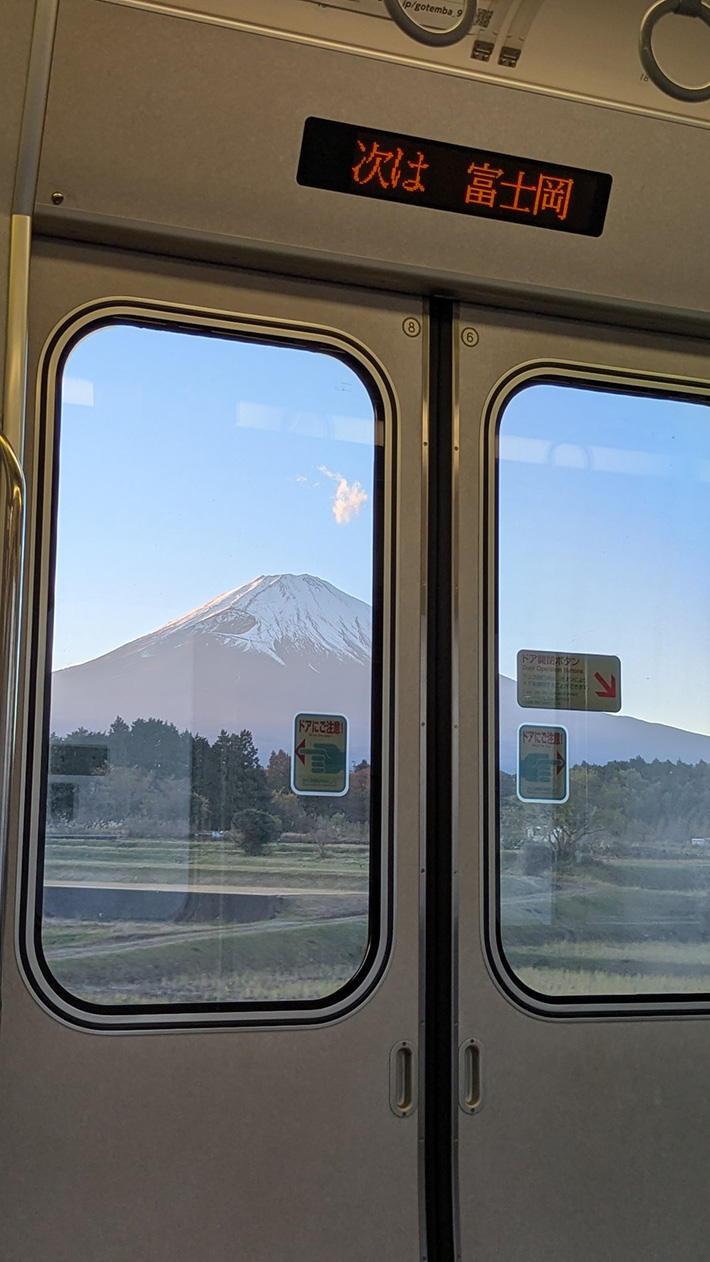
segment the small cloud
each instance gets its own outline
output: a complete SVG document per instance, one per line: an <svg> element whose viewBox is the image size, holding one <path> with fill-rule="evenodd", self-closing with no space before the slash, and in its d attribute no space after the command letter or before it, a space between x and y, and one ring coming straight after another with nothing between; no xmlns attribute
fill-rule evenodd
<svg viewBox="0 0 710 1262"><path fill-rule="evenodd" d="M296 483L307 483L308 480L306 476L301 475L297 475L295 479Z"/></svg>
<svg viewBox="0 0 710 1262"><path fill-rule="evenodd" d="M360 483L356 481L351 484L339 473L335 473L323 466L319 466L317 470L338 483L334 496L333 511L336 522L341 525L346 524L359 514L361 508L368 498Z"/></svg>
<svg viewBox="0 0 710 1262"><path fill-rule="evenodd" d="M64 377L62 383L62 403L90 407L94 407L94 386L92 381L75 377Z"/></svg>

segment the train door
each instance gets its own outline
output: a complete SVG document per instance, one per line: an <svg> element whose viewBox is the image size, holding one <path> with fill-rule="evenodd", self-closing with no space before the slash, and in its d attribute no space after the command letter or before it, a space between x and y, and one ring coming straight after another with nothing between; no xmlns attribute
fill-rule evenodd
<svg viewBox="0 0 710 1262"><path fill-rule="evenodd" d="M463 306L453 341L458 368L454 418L454 796L458 843L452 860L458 905L458 1195L461 1258L564 1262L603 1258L695 1262L706 1254L710 1218L704 1179L710 1153L707 1088L708 1026L708 773L707 556L709 496L708 359L703 343Z"/></svg>
<svg viewBox="0 0 710 1262"><path fill-rule="evenodd" d="M273 1259L444 1256L457 1246L462 1259L700 1258L708 1228L702 1177L708 1154L704 1088L710 916L705 557L708 471L707 360L700 344L588 324L396 297L44 241L34 251L30 316L32 405L25 464L29 494L19 742L9 882L17 882L16 916L6 916L0 1075L4 1257ZM419 1101L417 1048L423 1020L429 1032Z"/></svg>
<svg viewBox="0 0 710 1262"><path fill-rule="evenodd" d="M0 1247L4 1259L221 1259L410 1258L418 1253L417 1041L419 1028L420 632L424 316L419 301L64 244L39 242L33 256L29 321L32 393L25 458L28 499L19 739L7 892L17 883L17 915L7 897L0 1053L2 1157Z"/></svg>

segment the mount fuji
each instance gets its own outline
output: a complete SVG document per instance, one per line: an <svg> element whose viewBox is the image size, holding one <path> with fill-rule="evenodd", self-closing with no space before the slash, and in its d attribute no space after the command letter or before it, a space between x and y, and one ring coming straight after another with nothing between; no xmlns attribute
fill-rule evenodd
<svg viewBox="0 0 710 1262"><path fill-rule="evenodd" d="M293 718L299 711L344 714L350 722L350 759L370 758L371 607L315 576L285 574L260 577L218 597L153 632L92 660L53 673L51 727L59 736L79 727L105 731L118 714L130 723L137 718L159 718L214 740L222 728L228 731L250 730L264 762L272 749L291 748Z"/></svg>
<svg viewBox="0 0 710 1262"><path fill-rule="evenodd" d="M220 731L250 730L264 762L272 749L291 748L293 719L299 711L344 714L349 720L351 761L370 757L371 611L369 605L313 575L280 574L260 577L220 596L151 633L88 662L53 673L51 728L60 736L79 727L105 731L119 714L129 723L138 718L159 718L214 740ZM519 709L514 681L502 675L500 683L501 765L507 772L515 769L518 725L523 722L562 723L568 728L570 766L582 759L597 763L634 758L710 762L710 737L627 716Z"/></svg>

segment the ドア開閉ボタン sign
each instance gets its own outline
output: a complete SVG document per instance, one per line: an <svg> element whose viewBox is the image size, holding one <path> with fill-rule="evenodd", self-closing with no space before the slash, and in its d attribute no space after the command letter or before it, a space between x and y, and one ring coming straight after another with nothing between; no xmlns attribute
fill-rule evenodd
<svg viewBox="0 0 710 1262"><path fill-rule="evenodd" d="M343 715L302 713L297 715L294 721L294 739L291 766L291 784L295 794L341 796L348 792L348 721Z"/></svg>
<svg viewBox="0 0 710 1262"><path fill-rule="evenodd" d="M617 656L520 650L517 655L517 704L524 708L565 709L617 713L621 708L621 675L620 660Z"/></svg>
<svg viewBox="0 0 710 1262"><path fill-rule="evenodd" d="M532 724L523 724L518 731L517 790L518 797L525 802L563 803L569 797L568 734L564 727Z"/></svg>

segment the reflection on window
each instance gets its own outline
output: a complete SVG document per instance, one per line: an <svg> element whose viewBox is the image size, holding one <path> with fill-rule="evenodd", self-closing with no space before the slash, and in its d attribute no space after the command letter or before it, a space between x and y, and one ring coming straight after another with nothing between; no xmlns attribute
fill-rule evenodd
<svg viewBox="0 0 710 1262"><path fill-rule="evenodd" d="M372 747L371 708L375 429L372 402L361 380L345 362L318 351L115 323L96 330L77 344L64 367L61 415L49 755L44 847L41 949L55 981L81 1002L106 1006L314 1001L337 992L360 969L368 940ZM322 773L318 795L295 795L291 787L294 717L301 713L348 718L348 792L330 796ZM328 770L328 726L324 721L317 767Z"/></svg>
<svg viewBox="0 0 710 1262"><path fill-rule="evenodd" d="M502 947L510 967L527 988L547 997L569 998L710 993L710 655L706 649L710 613L710 413L705 403L539 383L514 395L503 412L499 440L499 913ZM519 706L516 685L517 655L521 649L549 655L608 655L621 659L622 705L620 713ZM561 725L568 731L569 798L556 804L541 787L538 801L522 800L518 775L518 732L522 724ZM536 765L530 774L553 781L554 769Z"/></svg>

